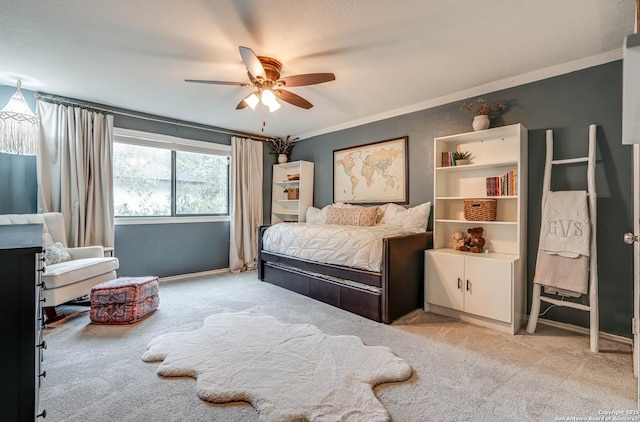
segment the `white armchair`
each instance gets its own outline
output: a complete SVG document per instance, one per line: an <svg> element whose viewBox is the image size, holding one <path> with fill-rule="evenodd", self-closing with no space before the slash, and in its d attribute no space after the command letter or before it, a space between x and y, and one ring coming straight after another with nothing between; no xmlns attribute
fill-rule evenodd
<svg viewBox="0 0 640 422"><path fill-rule="evenodd" d="M89 294L92 287L102 282L116 278L116 271L119 267L119 260L114 257L104 257L103 246L93 246L74 248L67 248L66 235L63 216L60 212L38 214L14 214L0 215L0 225L13 224L43 224L43 245L45 249L57 242L61 243L71 257L70 260L53 264L46 265L42 278L44 284L43 295L45 311L47 318L47 322L52 322L65 316L56 314L55 306L62 304Z"/></svg>

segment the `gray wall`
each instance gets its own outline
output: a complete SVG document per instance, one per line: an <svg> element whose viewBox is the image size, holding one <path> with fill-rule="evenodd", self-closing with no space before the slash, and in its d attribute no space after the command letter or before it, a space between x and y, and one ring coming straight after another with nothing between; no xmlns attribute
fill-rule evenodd
<svg viewBox="0 0 640 422"><path fill-rule="evenodd" d="M228 267L229 243L229 222L213 222L211 223L190 223L135 225L116 225L115 238L115 253L121 263L117 275L128 276L155 275L163 277L219 269ZM34 157L15 156L8 154L0 154L0 172L2 188L0 192L1 214L36 212L36 195L37 183ZM118 127L229 145L231 137L227 134L194 128L184 127L177 124L155 122L139 118L114 114L114 125ZM3 107L15 91L15 87L4 86L0 85L0 107ZM24 97L35 112L36 102L32 92L22 89ZM118 109L127 113L150 117L154 116ZM5 173L11 175L9 183L5 183Z"/></svg>
<svg viewBox="0 0 640 422"><path fill-rule="evenodd" d="M33 213L37 213L37 183L36 176L36 156L10 154L0 153L0 214L7 214L14 213L18 214Z"/></svg>
<svg viewBox="0 0 640 422"><path fill-rule="evenodd" d="M633 249L622 242L622 234L632 229L633 198L632 193L632 147L621 145L622 62L616 61L611 63L484 95L487 100L508 100L508 111L500 118L492 120L492 127L521 123L529 129L528 220L528 309L530 302L540 224L540 205L545 152L545 129L554 129L555 157L560 158L588 155L588 125L594 123L598 125L596 180L598 215L597 233L600 312L601 330L631 338L631 319L633 315ZM312 160L315 164L314 205L320 207L332 203L333 169L332 162L333 150L407 135L409 139L409 206L433 200L433 139L440 136L471 131L471 115L459 111L460 101L441 106L300 141L292 150L291 160ZM576 165L552 175L552 190L586 189L586 166ZM588 314L567 308L555 308L546 313L545 318L588 327Z"/></svg>
<svg viewBox="0 0 640 422"><path fill-rule="evenodd" d="M135 276L156 275L163 277L225 268L229 267L229 222L218 222L216 223L187 223L165 224L129 225L117 225L115 229L115 250L120 262L119 275Z"/></svg>

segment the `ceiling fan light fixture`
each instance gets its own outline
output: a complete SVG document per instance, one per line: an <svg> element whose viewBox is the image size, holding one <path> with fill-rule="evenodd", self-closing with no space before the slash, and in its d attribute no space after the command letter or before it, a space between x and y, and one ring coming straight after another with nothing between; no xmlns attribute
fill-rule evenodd
<svg viewBox="0 0 640 422"><path fill-rule="evenodd" d="M277 101L273 101L275 102L269 105L268 104L269 111L272 112L277 111L281 106Z"/></svg>
<svg viewBox="0 0 640 422"><path fill-rule="evenodd" d="M260 100L258 96L256 93L252 93L252 94L244 99L244 100L253 111Z"/></svg>
<svg viewBox="0 0 640 422"><path fill-rule="evenodd" d="M261 100L264 105L268 107L270 112L273 112L279 109L281 106L277 100L275 94L270 89L266 89L262 91Z"/></svg>
<svg viewBox="0 0 640 422"><path fill-rule="evenodd" d="M262 91L262 103L266 106L270 106L277 103L276 97L272 91L268 89L266 89Z"/></svg>

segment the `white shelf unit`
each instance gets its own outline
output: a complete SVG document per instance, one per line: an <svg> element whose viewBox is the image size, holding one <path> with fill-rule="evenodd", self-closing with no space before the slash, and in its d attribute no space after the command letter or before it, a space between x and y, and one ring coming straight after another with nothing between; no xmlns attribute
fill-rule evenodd
<svg viewBox="0 0 640 422"><path fill-rule="evenodd" d="M425 310L449 316L514 334L520 329L526 313L526 267L527 129L521 124L507 126L436 138L434 142L434 220L433 224L434 248L425 253ZM467 229L478 226L483 227L487 253L479 254L452 250L452 234L459 231L467 234ZM464 201L470 199L483 199L494 198L497 204L495 221L467 221L464 217ZM517 171L516 195L504 196L487 196L486 178L501 176L512 170ZM471 153L470 165L443 167L441 163L442 152L467 151Z"/></svg>
<svg viewBox="0 0 640 422"><path fill-rule="evenodd" d="M306 161L295 161L282 164L277 164L273 165L272 190L271 224L286 222L302 222L306 221L306 212L309 207L313 205L313 193L314 163ZM288 199L288 195L283 191L290 188L295 188L299 189L299 199ZM299 180L289 180L287 175L300 174Z"/></svg>

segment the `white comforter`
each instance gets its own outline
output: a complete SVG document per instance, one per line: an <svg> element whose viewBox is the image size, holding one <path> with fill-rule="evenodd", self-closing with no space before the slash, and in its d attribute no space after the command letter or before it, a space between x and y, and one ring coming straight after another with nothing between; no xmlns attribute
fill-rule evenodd
<svg viewBox="0 0 640 422"><path fill-rule="evenodd" d="M416 230L381 225L371 226L361 226L318 224L292 223L279 223L268 228L265 232L263 238L263 250L319 262L339 265L379 272L381 268L382 258L382 239L386 237L400 236L420 232Z"/></svg>

